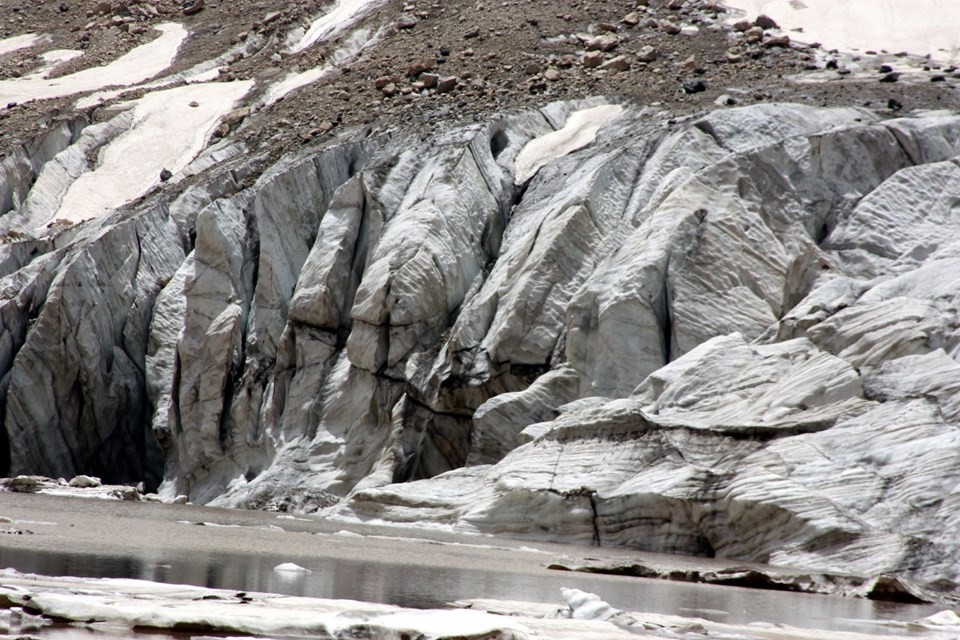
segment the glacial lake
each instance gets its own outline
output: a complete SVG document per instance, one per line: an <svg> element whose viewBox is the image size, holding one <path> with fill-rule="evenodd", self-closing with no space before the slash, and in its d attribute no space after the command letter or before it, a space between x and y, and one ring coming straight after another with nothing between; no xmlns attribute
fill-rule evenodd
<svg viewBox="0 0 960 640"><path fill-rule="evenodd" d="M134 578L174 584L187 584L224 589L379 602L415 608L437 608L459 599L488 598L562 604L559 588L572 587L600 594L613 606L629 611L650 611L731 623L763 622L875 634L944 639L949 636L928 632L909 632L905 629L880 623L884 620L909 621L933 614L942 607L891 604L866 600L769 591L556 571L535 575L501 570L481 570L334 559L315 561L308 566L310 574L276 572L273 568L282 560L276 557L227 554L197 554L186 551L173 557L103 557L66 553L39 552L28 549L0 548L0 567L11 567L23 572L57 576ZM52 629L39 634L51 640L71 640L104 636L77 629ZM175 637L163 634L135 635L160 640Z"/></svg>

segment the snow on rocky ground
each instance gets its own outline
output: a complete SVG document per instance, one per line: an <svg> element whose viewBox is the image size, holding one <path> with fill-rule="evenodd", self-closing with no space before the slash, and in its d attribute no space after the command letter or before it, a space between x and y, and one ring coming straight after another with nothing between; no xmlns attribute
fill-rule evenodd
<svg viewBox="0 0 960 640"><path fill-rule="evenodd" d="M0 110L11 104L66 96L93 91L112 86L131 86L153 77L167 69L173 61L180 47L187 37L187 30L179 23L165 23L157 26L160 36L148 43L136 48L106 65L87 69L65 76L53 78L48 77L49 67L28 76L0 81Z"/></svg>
<svg viewBox="0 0 960 640"><path fill-rule="evenodd" d="M33 46L43 40L42 36L35 34L22 34L6 38L0 39L0 55L2 55Z"/></svg>
<svg viewBox="0 0 960 640"><path fill-rule="evenodd" d="M206 147L209 138L221 119L254 86L252 80L228 83L198 83L150 93L128 105L134 112L129 129L103 148L96 168L81 175L66 192L55 217L75 223L85 219L96 217L137 198L161 181L161 171L177 174Z"/></svg>
<svg viewBox="0 0 960 640"><path fill-rule="evenodd" d="M836 48L849 51L885 50L890 53L903 52L919 55L930 55L933 59L948 63L960 63L960 4L952 0L725 0L725 4L745 12L750 20L762 14L770 17L795 38L804 42L820 42L828 49Z"/></svg>
<svg viewBox="0 0 960 640"><path fill-rule="evenodd" d="M293 42L290 51L294 53L302 51L325 39L335 35L355 22L366 12L384 0L336 0L335 4L327 11L314 20L304 34Z"/></svg>

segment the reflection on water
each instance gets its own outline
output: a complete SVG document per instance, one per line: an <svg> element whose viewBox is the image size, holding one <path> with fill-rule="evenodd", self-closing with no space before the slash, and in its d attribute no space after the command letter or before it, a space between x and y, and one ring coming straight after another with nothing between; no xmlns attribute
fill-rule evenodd
<svg viewBox="0 0 960 640"><path fill-rule="evenodd" d="M937 607L900 605L863 600L630 578L562 572L534 575L497 571L463 570L400 564L329 560L308 565L309 574L274 572L273 567L288 559L260 556L185 553L176 557L99 557L5 549L0 549L0 566L30 573L92 577L135 578L173 584L186 584L242 591L268 592L292 595L378 602L417 608L441 607L460 598L489 598L562 604L559 587L573 587L598 594L614 606L626 610L666 613L733 623L763 621L807 627L875 633L893 631L870 622L877 620L912 620L936 613Z"/></svg>

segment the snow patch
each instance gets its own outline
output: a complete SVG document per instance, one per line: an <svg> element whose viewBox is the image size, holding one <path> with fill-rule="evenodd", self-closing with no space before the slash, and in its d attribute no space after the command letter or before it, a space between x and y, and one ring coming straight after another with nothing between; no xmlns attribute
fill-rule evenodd
<svg viewBox="0 0 960 640"><path fill-rule="evenodd" d="M380 0L339 0L332 9L322 16L314 21L304 35L289 49L293 53L303 51L322 39L328 38L351 24L357 18Z"/></svg>
<svg viewBox="0 0 960 640"><path fill-rule="evenodd" d="M47 77L50 70L49 64L36 73L20 78L14 78L0 81L0 109L4 109L7 104L13 102L21 103L29 101L61 97L97 90L111 86L127 86L147 80L168 68L172 63L181 45L187 37L187 31L182 25L175 23L162 23L155 28L161 32L160 37L136 48L107 65L83 70L76 73L52 79ZM62 56L65 52L61 51L54 54Z"/></svg>
<svg viewBox="0 0 960 640"><path fill-rule="evenodd" d="M331 63L309 69L305 71L288 73L282 80L270 87L264 100L264 105L269 106L280 100L292 91L315 82L323 78L337 67L355 56L378 40L379 34L371 39L370 29L358 29L350 34L345 40L344 46L336 50L331 57Z"/></svg>
<svg viewBox="0 0 960 640"><path fill-rule="evenodd" d="M593 143L600 128L623 110L621 105L602 105L577 111L570 115L563 128L536 138L527 143L518 155L515 164L515 180L517 184L523 184L531 178L544 166L550 162Z"/></svg>
<svg viewBox="0 0 960 640"><path fill-rule="evenodd" d="M42 41L44 37L37 34L21 34L10 38L0 39L0 55L2 55L33 46Z"/></svg>
<svg viewBox="0 0 960 640"><path fill-rule="evenodd" d="M130 104L134 110L132 127L101 150L97 168L79 177L71 186L64 197L56 218L76 222L97 217L142 195L160 182L160 172L166 169L175 174L187 166L205 146L208 139L222 116L233 108L234 104L252 88L254 81L196 84L150 93Z"/></svg>
<svg viewBox="0 0 960 640"><path fill-rule="evenodd" d="M725 4L746 13L751 20L762 13L772 18L785 30L803 28L802 34L797 34L798 39L810 42L820 42L826 49L904 51L919 55L929 54L932 58L946 62L960 61L960 3L953 0L742 0L725 0Z"/></svg>

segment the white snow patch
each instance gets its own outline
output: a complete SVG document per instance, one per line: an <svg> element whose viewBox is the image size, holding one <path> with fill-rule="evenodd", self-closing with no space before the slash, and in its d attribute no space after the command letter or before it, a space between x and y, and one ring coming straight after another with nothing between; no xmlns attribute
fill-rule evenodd
<svg viewBox="0 0 960 640"><path fill-rule="evenodd" d="M180 46L187 37L187 31L182 25L175 23L162 23L155 28L161 32L160 37L136 48L107 65L83 70L76 73L56 78L48 78L49 66L28 76L0 81L0 109L4 109L6 104L13 102L21 103L29 101L67 96L112 86L127 86L141 82L154 76L168 68L172 63Z"/></svg>
<svg viewBox="0 0 960 640"><path fill-rule="evenodd" d="M330 66L323 66L321 67L315 67L303 72L289 74L281 81L270 87L265 98L264 103L268 106L273 104L284 97L291 92L299 88L317 81L325 76L333 68Z"/></svg>
<svg viewBox="0 0 960 640"><path fill-rule="evenodd" d="M602 105L595 107L577 111L569 116L564 127L560 129L536 138L527 143L519 153L515 162L515 180L517 184L523 184L536 174L542 167L552 161L591 144L602 126L622 111L622 105Z"/></svg>
<svg viewBox="0 0 960 640"><path fill-rule="evenodd" d="M297 43L289 49L294 53L299 52L311 46L317 42L333 35L348 26L373 5L379 2L379 0L338 0L332 9L313 22L310 27Z"/></svg>
<svg viewBox="0 0 960 640"><path fill-rule="evenodd" d="M63 49L55 49L43 53L39 56L44 60L45 65L39 73L43 74L47 74L55 67L60 64L83 56L84 52L79 50Z"/></svg>
<svg viewBox="0 0 960 640"><path fill-rule="evenodd" d="M369 29L357 29L349 34L345 39L344 45L335 51L331 57L331 63L299 72L291 72L282 80L270 87L263 101L264 106L272 105L294 90L313 83L325 77L329 73L345 62L376 42L379 38L379 33L371 38Z"/></svg>
<svg viewBox="0 0 960 640"><path fill-rule="evenodd" d="M159 182L160 173L164 168L175 174L189 164L203 148L222 115L228 112L253 86L253 81L198 84L149 93L133 103L134 115L131 129L119 136L101 151L97 168L79 177L66 193L56 218L77 222L99 216L142 195ZM194 101L198 106L190 107Z"/></svg>
<svg viewBox="0 0 960 640"><path fill-rule="evenodd" d="M31 47L43 40L45 37L37 34L21 34L10 38L0 39L0 55L7 54L25 48Z"/></svg>
<svg viewBox="0 0 960 640"><path fill-rule="evenodd" d="M274 567L274 572L289 573L296 573L307 574L312 573L312 571L294 563L283 563Z"/></svg>
<svg viewBox="0 0 960 640"><path fill-rule="evenodd" d="M219 76L224 67L216 67L194 75L176 74L154 82L130 86L119 89L108 90L95 93L80 99L75 103L75 108L81 110L111 101L125 93L141 89L157 89L171 85L182 79L189 84L215 81Z"/></svg>
<svg viewBox="0 0 960 640"><path fill-rule="evenodd" d="M919 55L930 55L935 59L950 63L960 59L960 2L954 0L725 0L725 4L745 12L750 20L763 13L774 19L786 31L800 27L804 31L796 37L808 42L820 42L827 49L835 48L848 51L885 50L892 53L903 51Z"/></svg>

